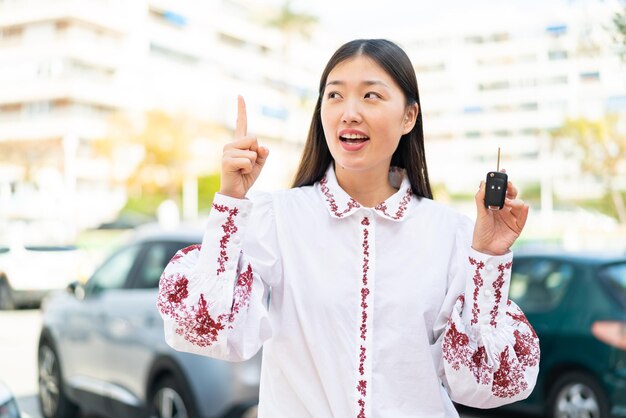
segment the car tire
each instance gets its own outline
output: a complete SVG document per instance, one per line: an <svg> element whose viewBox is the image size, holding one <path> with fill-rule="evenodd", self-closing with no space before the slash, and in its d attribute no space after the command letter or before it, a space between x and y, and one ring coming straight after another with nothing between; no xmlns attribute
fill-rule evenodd
<svg viewBox="0 0 626 418"><path fill-rule="evenodd" d="M44 418L75 418L79 417L79 410L77 406L67 398L63 382L58 355L51 343L44 338L39 345L38 354L38 377L39 389L38 396L40 412Z"/></svg>
<svg viewBox="0 0 626 418"><path fill-rule="evenodd" d="M8 283L4 277L0 277L0 310L11 310L15 309L15 304L13 298L11 289Z"/></svg>
<svg viewBox="0 0 626 418"><path fill-rule="evenodd" d="M556 380L551 388L548 400L548 417L553 418L563 418L583 416L591 418L609 418L609 406L608 401L603 389L593 377L585 373L579 372L568 372Z"/></svg>
<svg viewBox="0 0 626 418"><path fill-rule="evenodd" d="M195 406L189 392L183 384L171 375L167 375L160 378L154 385L150 393L148 409L149 413L149 418L194 418L198 416Z"/></svg>

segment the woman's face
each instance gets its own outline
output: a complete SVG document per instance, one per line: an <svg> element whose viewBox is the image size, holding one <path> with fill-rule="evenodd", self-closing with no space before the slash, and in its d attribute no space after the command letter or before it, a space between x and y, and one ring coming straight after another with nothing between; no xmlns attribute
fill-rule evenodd
<svg viewBox="0 0 626 418"><path fill-rule="evenodd" d="M327 144L336 164L350 171L364 171L377 168L386 172L402 135L406 134L413 128L417 115L417 105L406 106L406 99L400 88L388 73L369 57L360 55L342 62L333 68L328 76L321 103L321 119Z"/></svg>

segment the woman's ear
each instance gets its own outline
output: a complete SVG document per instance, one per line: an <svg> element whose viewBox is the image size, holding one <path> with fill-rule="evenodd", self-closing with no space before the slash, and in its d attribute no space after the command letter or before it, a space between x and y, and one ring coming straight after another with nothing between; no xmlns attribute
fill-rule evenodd
<svg viewBox="0 0 626 418"><path fill-rule="evenodd" d="M403 135L409 133L413 128L416 122L419 111L419 107L417 103L415 103L406 107L405 116L403 122Z"/></svg>

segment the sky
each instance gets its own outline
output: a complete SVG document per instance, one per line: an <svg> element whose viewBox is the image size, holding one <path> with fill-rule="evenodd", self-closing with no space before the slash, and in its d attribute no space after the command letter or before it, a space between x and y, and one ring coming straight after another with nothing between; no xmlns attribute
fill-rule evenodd
<svg viewBox="0 0 626 418"><path fill-rule="evenodd" d="M471 0L378 0L374 1L360 0L292 0L295 9L309 12L319 17L322 25L347 38L402 36L403 32L422 29L431 25L447 25L452 28L457 25L470 26L497 25L511 19L532 21L541 15L546 20L558 20L559 15L565 8L573 12L584 14L589 4L597 2L612 4L617 7L626 5L626 0ZM280 4L285 0L268 0Z"/></svg>

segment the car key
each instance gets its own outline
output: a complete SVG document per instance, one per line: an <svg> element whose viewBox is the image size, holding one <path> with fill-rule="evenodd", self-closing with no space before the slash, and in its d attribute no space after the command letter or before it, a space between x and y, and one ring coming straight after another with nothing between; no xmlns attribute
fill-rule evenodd
<svg viewBox="0 0 626 418"><path fill-rule="evenodd" d="M486 187L484 203L487 208L491 210L499 210L503 208L506 195L508 180L508 175L499 171L500 153L500 148L498 148L497 170L487 173L486 180Z"/></svg>

